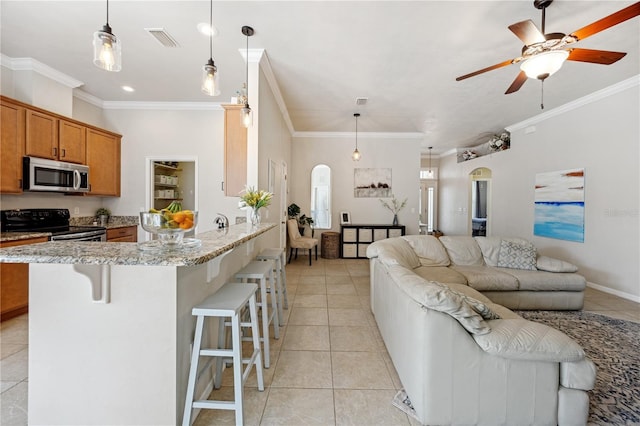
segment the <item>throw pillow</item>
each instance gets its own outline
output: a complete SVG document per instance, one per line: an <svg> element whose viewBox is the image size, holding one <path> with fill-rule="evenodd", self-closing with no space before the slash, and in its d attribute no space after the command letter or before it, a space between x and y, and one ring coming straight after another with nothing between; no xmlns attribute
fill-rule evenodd
<svg viewBox="0 0 640 426"><path fill-rule="evenodd" d="M551 272L577 272L578 267L572 264L571 263L545 256L538 256L536 266L538 270L546 271Z"/></svg>
<svg viewBox="0 0 640 426"><path fill-rule="evenodd" d="M501 267L515 269L536 270L536 250L532 243L517 243L505 240L501 240L501 244L497 267Z"/></svg>

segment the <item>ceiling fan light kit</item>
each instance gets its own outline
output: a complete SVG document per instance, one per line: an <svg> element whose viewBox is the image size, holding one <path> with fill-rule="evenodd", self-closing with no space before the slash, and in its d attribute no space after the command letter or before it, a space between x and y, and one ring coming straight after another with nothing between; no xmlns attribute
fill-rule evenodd
<svg viewBox="0 0 640 426"><path fill-rule="evenodd" d="M106 23L102 28L102 30L96 31L93 36L93 63L100 68L109 71L116 72L120 71L122 66L121 61L121 44L117 37L113 34L112 30L109 24L109 4L107 0L106 5L107 9L106 18Z"/></svg>
<svg viewBox="0 0 640 426"><path fill-rule="evenodd" d="M552 75L559 70L564 62L569 57L569 52L565 50L555 50L553 51L543 52L527 59L521 63L520 68L530 78L543 80Z"/></svg>
<svg viewBox="0 0 640 426"><path fill-rule="evenodd" d="M219 79L219 74L212 56L212 48L213 32L212 30L209 36L210 52L210 57L206 64L203 66L202 81L201 88L204 93L210 96L216 96L220 94ZM212 19L213 19L212 4L212 0L210 0L210 28L213 28Z"/></svg>
<svg viewBox="0 0 640 426"><path fill-rule="evenodd" d="M560 69L566 60L606 65L612 64L624 57L627 53L577 48L570 47L570 45L630 19L640 15L640 1L631 5L575 31L568 35L561 33L545 33L545 10L554 0L533 0L534 7L542 11L541 32L530 19L513 24L508 27L524 44L521 56L479 70L456 78L457 82L480 74L520 62L520 72L504 94L509 94L518 91L525 82L527 77L543 81Z"/></svg>

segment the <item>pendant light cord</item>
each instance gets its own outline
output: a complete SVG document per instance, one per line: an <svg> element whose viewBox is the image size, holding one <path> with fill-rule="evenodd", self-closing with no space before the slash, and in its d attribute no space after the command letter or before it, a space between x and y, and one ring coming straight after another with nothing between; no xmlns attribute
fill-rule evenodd
<svg viewBox="0 0 640 426"><path fill-rule="evenodd" d="M356 116L356 136L355 134L356 142L356 151L358 147L358 118L359 114L357 115Z"/></svg>
<svg viewBox="0 0 640 426"><path fill-rule="evenodd" d="M109 26L109 0L106 0L106 26Z"/></svg>
<svg viewBox="0 0 640 426"><path fill-rule="evenodd" d="M210 0L210 29L209 27L210 35L210 59L212 59L212 45L213 31L212 18L213 20L212 5L212 1L214 0Z"/></svg>
<svg viewBox="0 0 640 426"><path fill-rule="evenodd" d="M249 103L248 100L248 93L249 95L248 86L249 88L248 79L248 64L249 60L248 53L248 48L249 44L248 43L249 37L249 33L247 30L246 39L246 88L246 105L250 104Z"/></svg>

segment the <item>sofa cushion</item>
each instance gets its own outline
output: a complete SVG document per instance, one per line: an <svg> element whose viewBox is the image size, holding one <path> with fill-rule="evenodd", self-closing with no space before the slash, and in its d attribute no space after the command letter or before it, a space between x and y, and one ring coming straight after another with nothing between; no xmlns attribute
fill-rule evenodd
<svg viewBox="0 0 640 426"><path fill-rule="evenodd" d="M586 281L584 277L578 274L570 273L555 273L535 270L535 271L517 269L497 268L496 269L513 276L518 280L520 291L584 291L586 285Z"/></svg>
<svg viewBox="0 0 640 426"><path fill-rule="evenodd" d="M466 279L469 286L479 291L514 291L519 289L519 284L517 278L510 274L503 272L496 268L485 266L452 266L451 268L463 275Z"/></svg>
<svg viewBox="0 0 640 426"><path fill-rule="evenodd" d="M593 362L590 359L586 358L578 362L562 363L560 365L560 384L567 388L578 389L588 391L593 389L595 385L597 368Z"/></svg>
<svg viewBox="0 0 640 426"><path fill-rule="evenodd" d="M497 266L502 267L516 269L537 270L536 265L537 255L535 246L531 242L523 243L518 243L502 239L501 243Z"/></svg>
<svg viewBox="0 0 640 426"><path fill-rule="evenodd" d="M480 248L474 238L470 236L443 236L439 239L445 247L452 264L457 265L483 265L484 262Z"/></svg>
<svg viewBox="0 0 640 426"><path fill-rule="evenodd" d="M515 237L508 237L504 238L500 237L492 237L476 236L474 238L478 244L481 250L485 264L492 267L498 266L498 261L501 243L504 240L517 243L529 243L526 239Z"/></svg>
<svg viewBox="0 0 640 426"><path fill-rule="evenodd" d="M389 238L391 239L380 240L369 245L367 249L367 257L378 257L381 262L386 265L400 265L406 268L411 269L420 266L420 260L413 249L408 242L401 238Z"/></svg>
<svg viewBox="0 0 640 426"><path fill-rule="evenodd" d="M491 327L491 332L485 335L473 335L474 339L485 352L505 358L536 361L563 362L569 362L583 360L585 355L581 346L568 336L560 331L546 325L523 319L503 319L488 321Z"/></svg>
<svg viewBox="0 0 640 426"><path fill-rule="evenodd" d="M578 267L568 262L553 258L545 256L538 256L537 259L536 266L538 270L546 271L551 272L577 272Z"/></svg>
<svg viewBox="0 0 640 426"><path fill-rule="evenodd" d="M427 280L435 281L443 283L453 283L467 285L467 280L463 275L449 267L439 266L441 267L433 266L421 266L414 269L413 272Z"/></svg>
<svg viewBox="0 0 640 426"><path fill-rule="evenodd" d="M428 281L417 275L411 271L399 265L388 265L389 274L398 286L409 296L426 308L445 313L456 319L466 330L473 334L485 334L491 331L488 325L478 313L474 311L471 307L460 295L456 294L444 285L432 281Z"/></svg>
<svg viewBox="0 0 640 426"><path fill-rule="evenodd" d="M510 319L521 318L520 316L507 308L491 301L488 297L467 285L460 284L448 283L446 285L452 290L470 297L482 303L501 318ZM486 319L492 319L490 318L485 318Z"/></svg>
<svg viewBox="0 0 640 426"><path fill-rule="evenodd" d="M450 266L450 260L444 247L436 237L429 235L409 235L401 237L408 242L415 252L419 259L422 266Z"/></svg>

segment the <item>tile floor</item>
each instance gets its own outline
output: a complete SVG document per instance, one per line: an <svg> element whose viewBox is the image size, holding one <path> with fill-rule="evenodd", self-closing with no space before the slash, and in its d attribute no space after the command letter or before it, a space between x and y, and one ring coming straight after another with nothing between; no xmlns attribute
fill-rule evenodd
<svg viewBox="0 0 640 426"><path fill-rule="evenodd" d="M306 257L301 256L286 267L290 307L285 312L286 321L279 340L273 340L271 349L272 365L265 372L265 392L257 392L254 372L248 380L245 391L247 425L411 425L417 423L391 405L391 400L401 385L383 343L369 308L369 283L368 260L331 260L319 259L309 268ZM1 393L0 397L1 413L0 422L3 426L27 424L28 352L28 314L0 323L1 358L0 365ZM623 319L640 322L640 304L589 288L585 297L585 310ZM194 423L199 426L208 425L234 424L233 412L203 410ZM232 374L230 369L225 371L222 388L211 395L217 399L232 399Z"/></svg>

